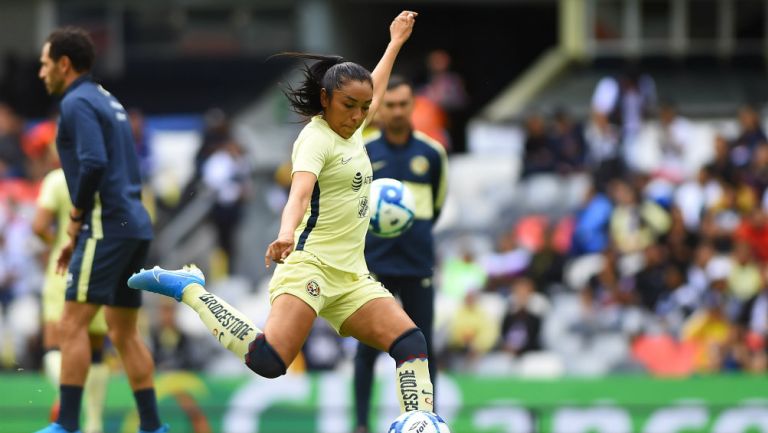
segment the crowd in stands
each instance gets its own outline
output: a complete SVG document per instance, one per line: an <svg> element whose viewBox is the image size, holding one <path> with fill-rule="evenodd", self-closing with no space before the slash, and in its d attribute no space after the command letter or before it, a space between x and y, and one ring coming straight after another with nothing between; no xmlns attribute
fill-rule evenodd
<svg viewBox="0 0 768 433"><path fill-rule="evenodd" d="M585 375L642 371L660 375L684 375L730 371L765 372L768 318L768 142L757 109L745 104L736 114L735 128L722 128L703 141L693 122L681 116L670 102L657 104L651 77L634 76L598 82L592 104L592 116L581 124L559 109L549 116L536 112L524 120L525 138L521 185L532 185L542 177L553 177L559 182L585 181L582 204L564 212L560 206L522 214L497 240L496 250L476 257L471 253L442 262L443 288L457 300L462 288L453 287L457 280L466 292L454 316L446 321L445 354L446 366L488 371L548 375L571 374ZM531 369L527 354L541 366Z"/></svg>
<svg viewBox="0 0 768 433"><path fill-rule="evenodd" d="M665 376L726 371L765 372L768 364L768 142L757 108L745 104L734 116L733 127L702 135L694 122L680 115L673 104L657 97L651 77L631 73L618 77L608 77L597 83L588 119L576 119L562 108L532 113L521 123L525 134L519 183L524 188L546 177L584 184L578 206L519 213L511 227L500 227L493 252L466 250L455 256L441 256L436 274L439 290L436 346L441 367L449 370L541 375L584 375L642 371ZM30 229L39 180L53 167L51 142L55 139L55 119L27 122L10 105L0 103L0 369L33 368L39 366L39 294L46 251ZM219 247L230 259L237 254L232 241L246 201L252 198L251 171L242 148L231 135L228 117L218 109L205 115L205 128L192 179L216 192L210 220L217 229ZM160 369L203 369L210 366L212 345L205 344L207 335L191 335L180 325L175 303L152 304L147 336ZM439 51L430 59L436 78L419 94L427 127L450 148L445 112L462 107L467 98L460 78L448 72L449 58ZM304 350L304 369L331 370L352 353L343 340L319 325ZM140 110L130 110L144 177L152 176L151 151ZM451 97L429 99L430 92Z"/></svg>
<svg viewBox="0 0 768 433"><path fill-rule="evenodd" d="M56 117L32 121L21 117L8 102L0 102L0 370L39 368L41 356L40 299L48 248L33 232L32 225L40 183L47 172L59 166L55 149ZM195 160L196 167L189 188L210 188L215 198L209 219L216 228L218 249L230 262L233 255L232 240L238 221L238 209L242 204L250 181L249 168L240 145L231 137L227 117L221 110L213 109L208 113L205 129L201 133L203 143ZM161 369L200 368L205 362L207 346L195 340L176 325L175 305L151 305L151 326L146 334ZM148 183L153 175L152 156L143 113L137 108L128 111L135 140L143 179ZM145 204L158 225L156 203L160 213L170 213L181 205L180 201L152 194L148 186L145 190Z"/></svg>

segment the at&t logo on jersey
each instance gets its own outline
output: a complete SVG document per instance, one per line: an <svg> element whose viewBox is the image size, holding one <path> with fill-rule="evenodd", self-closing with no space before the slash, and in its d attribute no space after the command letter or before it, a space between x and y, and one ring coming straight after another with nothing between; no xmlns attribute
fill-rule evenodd
<svg viewBox="0 0 768 433"><path fill-rule="evenodd" d="M369 176L363 177L360 172L356 172L354 177L352 181L351 188L353 192L358 192L362 188L363 184L369 184L373 181L373 176Z"/></svg>
<svg viewBox="0 0 768 433"><path fill-rule="evenodd" d="M361 173L357 171L352 181L352 183L351 187L353 192L358 192L361 188L363 184L363 178Z"/></svg>

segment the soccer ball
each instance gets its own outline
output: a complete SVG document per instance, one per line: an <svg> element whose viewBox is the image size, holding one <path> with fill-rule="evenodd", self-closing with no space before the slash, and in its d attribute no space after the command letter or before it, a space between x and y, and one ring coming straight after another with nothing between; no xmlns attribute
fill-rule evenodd
<svg viewBox="0 0 768 433"><path fill-rule="evenodd" d="M415 208L415 200L410 190L400 181L389 178L382 178L372 181L370 190L371 217L368 231L379 237L390 238L398 236L408 229L413 223Z"/></svg>
<svg viewBox="0 0 768 433"><path fill-rule="evenodd" d="M412 411L401 414L391 425L387 433L450 433L447 425L441 417L431 412L423 411Z"/></svg>

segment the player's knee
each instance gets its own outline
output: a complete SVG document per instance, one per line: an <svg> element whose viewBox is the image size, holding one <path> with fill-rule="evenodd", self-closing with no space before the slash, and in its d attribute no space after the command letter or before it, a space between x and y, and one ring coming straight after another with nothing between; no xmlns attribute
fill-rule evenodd
<svg viewBox="0 0 768 433"><path fill-rule="evenodd" d="M254 341L250 343L249 350L245 356L245 363L251 370L262 377L271 378L276 378L286 373L286 368L285 364L273 347L268 343L263 333L258 335Z"/></svg>
<svg viewBox="0 0 768 433"><path fill-rule="evenodd" d="M413 328L405 332L394 341L390 347L389 352L390 356L395 360L398 366L409 360L416 359L423 359L427 358L427 347L426 340L422 331L418 328Z"/></svg>
<svg viewBox="0 0 768 433"><path fill-rule="evenodd" d="M78 317L74 317L70 316L68 317L64 317L60 322L57 330L59 339L64 341L79 337L84 330L84 326L83 321Z"/></svg>
<svg viewBox="0 0 768 433"><path fill-rule="evenodd" d="M139 333L136 329L128 329L121 327L114 327L109 329L108 333L109 339L115 346L120 347L129 344L133 342L132 340L138 337Z"/></svg>

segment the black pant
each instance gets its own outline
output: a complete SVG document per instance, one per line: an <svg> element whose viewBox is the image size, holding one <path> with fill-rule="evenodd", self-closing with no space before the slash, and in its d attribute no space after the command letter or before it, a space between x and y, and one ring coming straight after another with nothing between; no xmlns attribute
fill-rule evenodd
<svg viewBox="0 0 768 433"><path fill-rule="evenodd" d="M389 290L401 300L405 311L422 331L426 339L428 354L429 370L432 383L435 386L437 364L434 358L432 346L433 323L434 317L434 289L431 278L413 277L394 277L377 275L378 280ZM371 391L373 380L373 370L379 351L359 342L355 360L354 385L357 426L367 426L370 407Z"/></svg>
<svg viewBox="0 0 768 433"><path fill-rule="evenodd" d="M239 202L228 204L216 204L212 209L212 216L217 232L219 245L227 256L229 272L231 273L235 266L236 254L235 235L241 218L242 210L242 204Z"/></svg>

